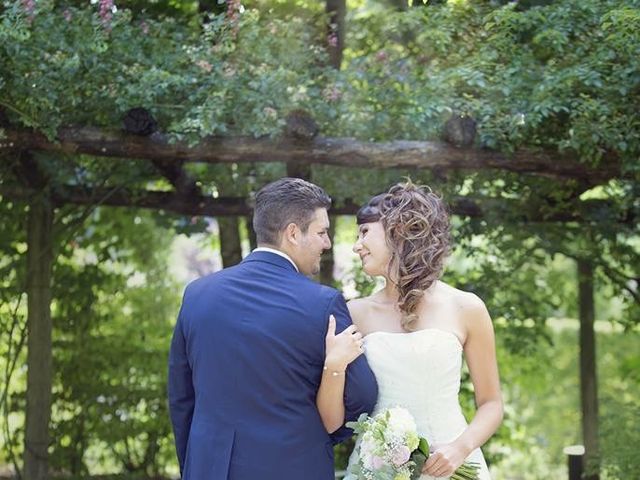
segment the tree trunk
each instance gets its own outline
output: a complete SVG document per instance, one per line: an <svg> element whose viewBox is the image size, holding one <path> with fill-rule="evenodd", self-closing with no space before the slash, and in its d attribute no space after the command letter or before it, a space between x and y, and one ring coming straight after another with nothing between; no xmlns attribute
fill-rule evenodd
<svg viewBox="0 0 640 480"><path fill-rule="evenodd" d="M321 258L320 271L320 283L332 286L334 282L334 265L335 263L334 258L333 241L335 233L335 223L337 219L336 215L331 215L330 219L329 238L331 239L332 245L330 249L324 252Z"/></svg>
<svg viewBox="0 0 640 480"><path fill-rule="evenodd" d="M593 266L588 260L577 260L578 266L579 301L580 331L580 373L583 441L585 448L585 458L586 480L599 480L598 465L598 409L597 386L596 353L594 326L595 313L593 275Z"/></svg>
<svg viewBox="0 0 640 480"><path fill-rule="evenodd" d="M331 67L340 70L343 56L345 33L346 0L326 0L326 11L329 17L329 24L328 28L329 44L328 49Z"/></svg>
<svg viewBox="0 0 640 480"><path fill-rule="evenodd" d="M253 224L252 222L253 218L252 215L245 216L246 226L248 237L250 249L251 251L257 248L257 239L255 231L253 228Z"/></svg>
<svg viewBox="0 0 640 480"><path fill-rule="evenodd" d="M28 244L27 260L28 334L26 413L24 460L24 478L30 480L44 480L48 478L49 427L51 412L52 368L52 331L51 308L52 246L53 207L47 195L39 194L33 198L29 209L27 238Z"/></svg>
<svg viewBox="0 0 640 480"><path fill-rule="evenodd" d="M404 11L408 10L409 7L408 0L388 0L389 3L395 8L399 11Z"/></svg>
<svg viewBox="0 0 640 480"><path fill-rule="evenodd" d="M217 218L219 229L220 243L220 247L223 267L226 268L238 264L242 259L242 254L238 216L233 217Z"/></svg>
<svg viewBox="0 0 640 480"><path fill-rule="evenodd" d="M214 14L218 15L224 13L227 9L226 2L219 2L216 0L199 0L198 3L198 13L205 13Z"/></svg>

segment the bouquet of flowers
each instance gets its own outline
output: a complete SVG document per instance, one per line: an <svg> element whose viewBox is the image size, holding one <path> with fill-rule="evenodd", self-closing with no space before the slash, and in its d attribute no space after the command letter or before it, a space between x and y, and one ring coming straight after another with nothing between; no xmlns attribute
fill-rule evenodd
<svg viewBox="0 0 640 480"><path fill-rule="evenodd" d="M358 462L350 468L350 475L358 480L415 480L419 478L423 467L429 456L429 445L426 439L419 437L414 418L405 408L395 407L384 410L371 418L366 414L361 415L357 422L350 422L346 425L353 429L360 437L357 448ZM454 480L477 480L478 476L479 465L471 462L465 462L450 478Z"/></svg>

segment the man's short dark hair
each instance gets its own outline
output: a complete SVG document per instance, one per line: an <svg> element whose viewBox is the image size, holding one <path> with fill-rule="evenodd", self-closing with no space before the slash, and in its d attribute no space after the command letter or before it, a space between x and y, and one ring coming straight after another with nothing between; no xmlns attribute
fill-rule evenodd
<svg viewBox="0 0 640 480"><path fill-rule="evenodd" d="M261 244L279 245L281 234L288 224L293 223L299 226L302 232L306 233L317 209L322 208L328 209L331 205L331 199L321 187L302 179L285 177L268 184L256 193L253 220L253 227L256 233L257 242Z"/></svg>

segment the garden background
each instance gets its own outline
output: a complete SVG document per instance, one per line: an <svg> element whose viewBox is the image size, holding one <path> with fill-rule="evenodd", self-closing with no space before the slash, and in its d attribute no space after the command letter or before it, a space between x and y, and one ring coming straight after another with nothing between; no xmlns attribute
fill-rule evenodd
<svg viewBox="0 0 640 480"><path fill-rule="evenodd" d="M334 200L331 232L335 247L324 257L319 281L341 288L349 299L369 293L376 285L363 275L350 249L356 235L353 214L360 203L407 176L440 192L451 207L455 247L444 280L484 299L494 320L506 413L502 427L484 448L495 479L567 479L565 446L582 443L590 479L637 479L640 465L636 452L640 439L640 240L638 222L640 210L640 3L636 0L489 0L409 1L405 0L89 1L18 0L0 4L0 476L36 480L52 478L176 478L178 473L166 403L166 365L169 342L183 287L192 279L238 262L256 243L250 224L252 195L265 183L286 175L304 177L326 188ZM461 396L467 415L473 412L473 390L466 375ZM336 471L343 470L350 445L336 446Z"/></svg>

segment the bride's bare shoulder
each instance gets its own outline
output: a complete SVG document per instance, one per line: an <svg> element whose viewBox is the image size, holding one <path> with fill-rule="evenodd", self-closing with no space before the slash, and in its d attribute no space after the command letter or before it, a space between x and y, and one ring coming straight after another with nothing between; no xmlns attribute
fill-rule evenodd
<svg viewBox="0 0 640 480"><path fill-rule="evenodd" d="M447 285L448 294L452 304L459 314L458 317L467 331L472 331L479 328L484 329L488 328L491 324L491 320L484 301L474 293L458 289L451 286Z"/></svg>
<svg viewBox="0 0 640 480"><path fill-rule="evenodd" d="M353 322L358 328L362 330L366 330L366 320L370 317L369 313L372 305L371 297L363 297L361 298L353 299L347 302L347 306L349 310Z"/></svg>
<svg viewBox="0 0 640 480"><path fill-rule="evenodd" d="M443 294L459 309L463 311L474 311L483 310L486 308L484 303L480 297L473 293L459 289L440 281L439 283Z"/></svg>

